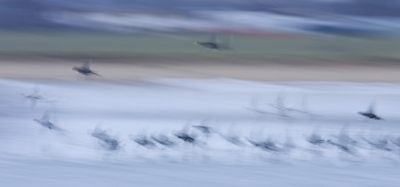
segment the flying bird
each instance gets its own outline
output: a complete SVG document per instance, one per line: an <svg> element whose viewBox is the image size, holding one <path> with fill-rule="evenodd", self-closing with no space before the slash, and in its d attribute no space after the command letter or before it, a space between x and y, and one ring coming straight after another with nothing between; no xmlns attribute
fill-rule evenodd
<svg viewBox="0 0 400 187"><path fill-rule="evenodd" d="M98 142L105 148L111 150L116 150L120 147L120 143L117 139L112 137L104 130L103 130L96 128L94 132L91 135L96 138L102 141Z"/></svg>
<svg viewBox="0 0 400 187"><path fill-rule="evenodd" d="M389 149L390 143L386 138L386 137L381 138L374 141L371 141L363 137L363 140L367 142L370 146L376 149L387 151L392 151L392 150L390 147Z"/></svg>
<svg viewBox="0 0 400 187"><path fill-rule="evenodd" d="M170 141L168 137L164 135L159 135L158 137L154 136L151 136L151 140L152 139L156 142L167 147L172 147L176 145L176 143L172 141Z"/></svg>
<svg viewBox="0 0 400 187"><path fill-rule="evenodd" d="M61 130L60 128L56 126L51 122L50 121L50 115L49 111L46 111L41 119L35 119L33 120L37 122L41 125L49 129L54 130Z"/></svg>
<svg viewBox="0 0 400 187"><path fill-rule="evenodd" d="M150 140L148 139L146 135L139 135L135 136L131 135L129 137L138 144L149 149L151 149L157 146L156 145L156 144Z"/></svg>
<svg viewBox="0 0 400 187"><path fill-rule="evenodd" d="M275 104L270 104L268 105L276 109L280 116L283 117L288 117L287 114L287 113L290 109L286 107L285 108L284 101L284 97L282 93L280 93L277 98Z"/></svg>
<svg viewBox="0 0 400 187"><path fill-rule="evenodd" d="M224 134L220 133L219 134L223 139L232 144L237 146L242 147L246 144L243 142L242 141L239 136L237 136L235 127L237 127L234 125L232 126L228 129L228 132Z"/></svg>
<svg viewBox="0 0 400 187"><path fill-rule="evenodd" d="M86 76L93 75L100 76L102 76L95 72L90 69L91 60L87 61L80 67L75 66L71 69L74 70Z"/></svg>
<svg viewBox="0 0 400 187"><path fill-rule="evenodd" d="M24 100L29 99L31 103L31 107L35 107L37 101L40 100L45 100L45 99L39 92L39 87L37 86L35 86L33 92L30 94L21 94L24 98Z"/></svg>
<svg viewBox="0 0 400 187"><path fill-rule="evenodd" d="M207 137L210 137L212 133L215 133L216 132L215 129L212 128L206 125L206 122L208 121L204 120L203 121L201 125L192 125L192 127L199 131L204 135Z"/></svg>
<svg viewBox="0 0 400 187"><path fill-rule="evenodd" d="M204 48L218 50L223 50L230 49L229 45L228 44L228 39L227 41L223 43L218 41L218 36L215 34L213 34L209 40L210 41L200 42L195 42L195 44L202 46L201 52Z"/></svg>
<svg viewBox="0 0 400 187"><path fill-rule="evenodd" d="M275 152L279 152L283 150L280 148L269 138L267 140L263 141L254 141L250 139L247 138L247 141L252 144L252 145L265 151Z"/></svg>
<svg viewBox="0 0 400 187"><path fill-rule="evenodd" d="M319 145L326 142L325 141L325 140L322 139L320 135L319 135L314 132L314 133L307 137L306 136L306 140L310 143L315 145Z"/></svg>
<svg viewBox="0 0 400 187"><path fill-rule="evenodd" d="M372 103L369 108L366 112L359 112L357 113L368 118L378 120L382 120L382 118L381 118L375 114L374 109L374 103Z"/></svg>

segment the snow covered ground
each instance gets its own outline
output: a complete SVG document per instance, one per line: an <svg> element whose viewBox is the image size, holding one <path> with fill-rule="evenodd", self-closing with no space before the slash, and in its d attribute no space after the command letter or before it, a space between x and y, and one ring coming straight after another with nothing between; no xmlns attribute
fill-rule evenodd
<svg viewBox="0 0 400 187"><path fill-rule="evenodd" d="M376 83L300 82L256 82L225 79L198 80L192 79L149 79L135 82L111 82L91 80L0 80L0 186L179 186L183 185L198 186L399 186L400 182L400 126L400 96L400 84ZM41 119L47 110L50 115L50 121L61 130L44 128L32 119ZM367 110L373 103L375 113L385 120L370 120L356 113ZM33 93L36 85L39 95L45 96L34 104L22 95ZM201 128L196 126L207 126L211 133L203 133ZM276 109L277 104L288 109ZM184 139L183 134L193 139Z"/></svg>

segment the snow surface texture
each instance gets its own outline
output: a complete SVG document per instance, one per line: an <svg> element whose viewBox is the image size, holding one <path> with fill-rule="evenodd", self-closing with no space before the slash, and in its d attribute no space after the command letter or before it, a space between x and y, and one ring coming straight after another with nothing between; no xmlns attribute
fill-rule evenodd
<svg viewBox="0 0 400 187"><path fill-rule="evenodd" d="M0 186L180 186L184 185L197 186L400 186L399 158L400 154L400 107L400 84L313 82L267 83L222 79L206 80L172 79L153 79L139 82L109 82L66 80L17 81L0 80L0 123ZM367 119L356 112L366 112L372 103L375 113L384 120ZM23 96L33 92L42 96L33 105ZM52 125L40 125L35 119L42 119L47 110Z"/></svg>

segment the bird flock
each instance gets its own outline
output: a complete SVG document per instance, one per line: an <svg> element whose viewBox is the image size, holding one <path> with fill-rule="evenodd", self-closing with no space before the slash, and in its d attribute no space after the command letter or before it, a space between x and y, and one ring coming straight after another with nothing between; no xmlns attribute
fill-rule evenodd
<svg viewBox="0 0 400 187"><path fill-rule="evenodd" d="M250 136L239 136L231 132L225 133L210 126L205 124L197 125L190 125L186 124L183 129L171 133L157 134L131 134L127 137L130 141L146 149L153 150L162 150L166 149L177 150L174 148L185 145L207 149L210 141L217 138L233 146L240 148L254 148L271 153L287 153L293 150L306 148L295 144L291 137L287 137L285 142L279 142L270 137L264 138L257 138ZM319 134L315 132L309 135L303 135L305 141L310 146L317 148L323 148L336 149L347 154L355 156L360 153L356 150L364 149L371 150L378 150L387 152L400 153L400 138L386 136L376 140L370 140L362 136L352 137L347 133L348 126L344 126L338 134L323 138ZM258 114L275 115L281 117L289 117L290 113L297 112L311 117L316 116L305 107L306 96L303 100L303 109L290 108L285 106L283 94L280 94L277 98L275 103L268 105L278 112L274 113L259 109L259 98L255 97L251 103L251 107L246 108ZM113 151L122 148L121 141L114 137L105 130L97 128L89 134L98 140L99 144L106 149ZM41 119L34 119L35 122L48 129L54 131L66 131L50 121L50 112L46 111ZM33 108L37 101L54 102L54 99L50 99L46 98L39 93L39 87L36 86L32 94L22 94L25 100L30 100ZM86 61L82 67L73 67L72 69L83 75L88 76L92 75L101 76L90 69L90 61ZM383 119L374 113L374 104L371 104L367 111L357 113L371 120L381 120ZM193 133L188 133L190 129Z"/></svg>

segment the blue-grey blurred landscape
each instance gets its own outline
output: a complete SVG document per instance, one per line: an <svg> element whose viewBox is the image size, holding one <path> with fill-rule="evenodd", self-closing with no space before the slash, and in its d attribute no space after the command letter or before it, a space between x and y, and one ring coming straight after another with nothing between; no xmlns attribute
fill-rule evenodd
<svg viewBox="0 0 400 187"><path fill-rule="evenodd" d="M358 35L355 33L371 34L386 30L394 30L398 27L396 23L400 15L399 10L399 2L392 0L375 1L371 0L286 0L280 1L258 0L245 1L225 0L194 0L190 1L178 0L161 1L157 0L152 1L138 0L84 0L80 1L74 0L69 1L55 0L2 0L1 5L1 23L2 29L69 29L82 30L86 29L107 31L111 30L123 32L156 31L169 31L173 32L194 31L211 31L224 30L232 32L246 31L251 32L269 32L289 30L300 30L341 34ZM139 24L145 21L147 24Z"/></svg>
<svg viewBox="0 0 400 187"><path fill-rule="evenodd" d="M221 0L213 1L184 1L180 0L162 1L127 1L123 0L109 1L105 0L97 1L86 0L78 1L35 0L5 0L0 2L0 55L17 56L31 55L36 56L77 57L81 58L128 57L174 57L188 60L192 57L196 59L219 58L230 60L231 59L283 60L290 61L296 60L341 61L398 61L400 57L397 52L399 45L399 2L392 0L378 1L362 0L335 0L327 1L303 0L299 1L287 0L277 2L256 0L248 1ZM215 34L219 42L228 43L231 53L199 53L199 46L192 44L198 41L207 41Z"/></svg>
<svg viewBox="0 0 400 187"><path fill-rule="evenodd" d="M400 163L400 106L400 52L400 2L395 0L247 0L0 0L0 186L96 186L243 186L399 186L398 170Z"/></svg>

